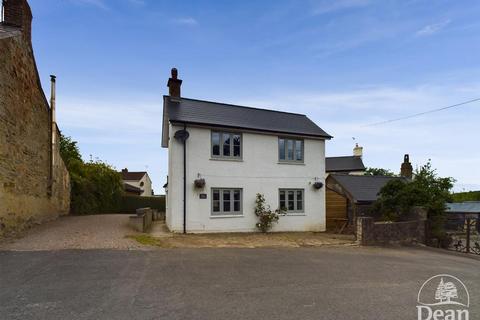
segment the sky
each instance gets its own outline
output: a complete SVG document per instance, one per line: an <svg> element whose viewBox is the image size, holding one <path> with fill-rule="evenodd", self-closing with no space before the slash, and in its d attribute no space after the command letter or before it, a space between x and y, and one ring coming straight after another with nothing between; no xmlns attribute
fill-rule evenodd
<svg viewBox="0 0 480 320"><path fill-rule="evenodd" d="M167 172L167 150L161 147L162 95L169 93L166 84L172 67L176 67L183 82L181 96L193 98L303 113L334 137L326 146L327 156L351 155L355 142L363 146L365 166L386 168L398 173L404 154L409 154L414 169L430 160L440 176L456 178L455 191L480 190L480 102L383 125L368 126L375 123L450 105L480 97L480 1L412 0L248 1L76 0L29 0L33 13L33 46L44 90L49 95L49 74L57 75L57 121L62 132L77 141L84 159L100 159L119 169L127 167L130 171L147 171L153 181L155 193L162 194Z"/></svg>

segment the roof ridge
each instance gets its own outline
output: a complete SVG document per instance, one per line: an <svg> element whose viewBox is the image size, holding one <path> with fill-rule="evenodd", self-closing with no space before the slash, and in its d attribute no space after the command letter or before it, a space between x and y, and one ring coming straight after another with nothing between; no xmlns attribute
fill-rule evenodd
<svg viewBox="0 0 480 320"><path fill-rule="evenodd" d="M361 158L360 156L350 155L352 156L329 156L325 158L358 158L362 159Z"/></svg>
<svg viewBox="0 0 480 320"><path fill-rule="evenodd" d="M329 175L340 176L354 177L357 178L359 177L364 178L400 178L404 179L404 177L398 176L394 176L376 175L363 175L345 174L332 173Z"/></svg>
<svg viewBox="0 0 480 320"><path fill-rule="evenodd" d="M223 105L240 108L244 108L257 110L271 112L282 113L294 115L301 116L308 118L305 114L296 113L292 112L275 110L262 108L256 107L247 106L234 104L207 100L195 99L191 98L181 97L180 99L190 100L194 101L210 103L216 104ZM170 97L167 95L163 96L166 97Z"/></svg>

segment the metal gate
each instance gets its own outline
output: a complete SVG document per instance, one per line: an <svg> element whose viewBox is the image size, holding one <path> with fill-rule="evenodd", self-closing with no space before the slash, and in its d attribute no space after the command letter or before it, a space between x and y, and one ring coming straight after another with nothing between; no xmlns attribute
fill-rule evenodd
<svg viewBox="0 0 480 320"><path fill-rule="evenodd" d="M480 214L457 214L457 215L448 216L446 226L447 234L450 236L452 240L448 249L466 253L479 254L480 256Z"/></svg>

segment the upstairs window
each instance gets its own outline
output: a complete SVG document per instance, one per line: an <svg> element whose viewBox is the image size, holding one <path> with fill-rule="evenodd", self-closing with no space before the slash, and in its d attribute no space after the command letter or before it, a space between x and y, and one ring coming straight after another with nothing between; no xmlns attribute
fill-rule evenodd
<svg viewBox="0 0 480 320"><path fill-rule="evenodd" d="M211 153L212 157L216 158L233 159L241 159L242 155L241 153L242 151L242 139L241 134L237 133L225 132L212 131L211 138Z"/></svg>
<svg viewBox="0 0 480 320"><path fill-rule="evenodd" d="M282 162L303 162L304 158L304 144L303 140L298 139L280 138L278 139L279 161Z"/></svg>

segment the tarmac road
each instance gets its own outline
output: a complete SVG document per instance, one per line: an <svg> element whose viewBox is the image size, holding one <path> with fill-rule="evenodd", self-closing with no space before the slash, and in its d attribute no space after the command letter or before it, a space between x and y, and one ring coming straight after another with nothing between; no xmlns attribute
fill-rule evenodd
<svg viewBox="0 0 480 320"><path fill-rule="evenodd" d="M470 319L480 319L480 260L429 249L402 248L398 249L346 247L332 248L256 249L159 249L149 251L127 250L65 250L29 252L23 251L0 251L0 319L263 319L417 319L416 302L418 291L424 281L436 274L451 274L461 279L470 291Z"/></svg>

